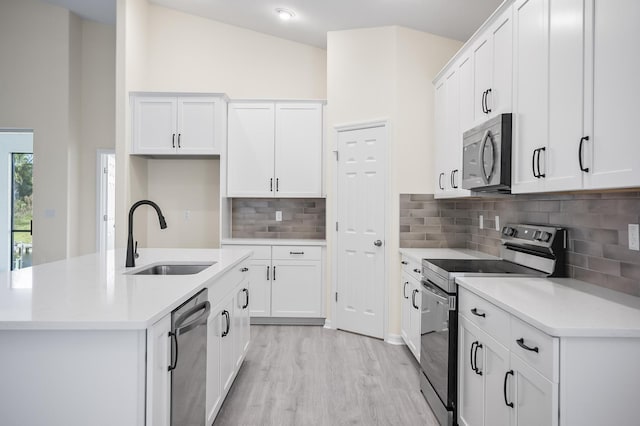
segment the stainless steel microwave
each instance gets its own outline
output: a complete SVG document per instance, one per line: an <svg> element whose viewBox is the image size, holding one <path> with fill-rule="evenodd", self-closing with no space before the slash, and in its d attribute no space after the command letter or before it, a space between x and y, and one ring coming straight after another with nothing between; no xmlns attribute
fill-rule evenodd
<svg viewBox="0 0 640 426"><path fill-rule="evenodd" d="M493 192L510 193L511 187L511 155L512 133L512 113L499 115L463 133L463 151L462 188L478 192Z"/></svg>

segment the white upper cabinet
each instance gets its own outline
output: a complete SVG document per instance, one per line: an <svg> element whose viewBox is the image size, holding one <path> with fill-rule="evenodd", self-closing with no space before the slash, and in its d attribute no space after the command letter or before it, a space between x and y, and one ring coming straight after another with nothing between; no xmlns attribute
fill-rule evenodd
<svg viewBox="0 0 640 426"><path fill-rule="evenodd" d="M226 121L226 103L221 97L196 95L190 96L183 96L155 95L133 95L132 148L131 154L146 155L219 155L225 137Z"/></svg>
<svg viewBox="0 0 640 426"><path fill-rule="evenodd" d="M479 124L498 114L511 112L512 100L512 61L513 37L512 8L510 7L492 22L489 27L478 39L473 46L472 51L474 80L473 84L474 124ZM463 128L464 132L469 128Z"/></svg>
<svg viewBox="0 0 640 426"><path fill-rule="evenodd" d="M273 103L237 103L231 102L228 108L228 145L227 149L228 159L227 175L228 179L228 197L273 197L274 191L274 154L275 132L275 107Z"/></svg>
<svg viewBox="0 0 640 426"><path fill-rule="evenodd" d="M584 135L591 137L584 146L585 166L590 169L585 174L585 187L591 189L627 187L640 187L640 144L638 140L637 123L640 113L640 50L637 45L640 38L640 2L633 0L608 1L604 0L587 0L588 44L586 63L593 64L593 69L586 68L587 81L587 130Z"/></svg>
<svg viewBox="0 0 640 426"><path fill-rule="evenodd" d="M323 107L321 103L301 102L280 103L266 102L229 103L228 128L228 197L322 197L322 185Z"/></svg>

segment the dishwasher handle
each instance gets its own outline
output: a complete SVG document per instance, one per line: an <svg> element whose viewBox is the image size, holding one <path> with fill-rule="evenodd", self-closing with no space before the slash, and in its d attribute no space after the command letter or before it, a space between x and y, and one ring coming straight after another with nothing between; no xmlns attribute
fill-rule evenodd
<svg viewBox="0 0 640 426"><path fill-rule="evenodd" d="M209 301L205 301L200 303L185 311L175 322L175 334L180 335L188 332L201 325L205 324L209 315L211 307ZM193 318L196 313L201 313Z"/></svg>

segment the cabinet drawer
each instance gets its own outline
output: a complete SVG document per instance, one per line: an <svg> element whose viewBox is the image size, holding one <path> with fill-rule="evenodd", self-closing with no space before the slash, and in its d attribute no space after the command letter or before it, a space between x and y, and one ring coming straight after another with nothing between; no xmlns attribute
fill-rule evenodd
<svg viewBox="0 0 640 426"><path fill-rule="evenodd" d="M512 352L525 361L547 378L553 382L558 382L559 376L558 368L559 362L559 339L555 337L550 336L534 327L512 316L511 319L511 335L509 347Z"/></svg>
<svg viewBox="0 0 640 426"><path fill-rule="evenodd" d="M311 246L273 246L272 254L273 260L321 260L321 247Z"/></svg>
<svg viewBox="0 0 640 426"><path fill-rule="evenodd" d="M402 256L402 268L403 272L405 272L410 276L415 279L419 282L421 281L421 266L422 268L421 262L407 256Z"/></svg>
<svg viewBox="0 0 640 426"><path fill-rule="evenodd" d="M207 283L207 285L209 292L208 296L213 306L217 304L233 290L240 282L248 277L251 266L248 259L231 268L231 269L223 275Z"/></svg>
<svg viewBox="0 0 640 426"><path fill-rule="evenodd" d="M500 343L509 347L510 329L510 315L506 312L471 292L459 286L459 313L493 337Z"/></svg>
<svg viewBox="0 0 640 426"><path fill-rule="evenodd" d="M267 260L271 259L271 245L226 245L223 247L232 249L236 248L237 249L244 249L253 251L253 259Z"/></svg>

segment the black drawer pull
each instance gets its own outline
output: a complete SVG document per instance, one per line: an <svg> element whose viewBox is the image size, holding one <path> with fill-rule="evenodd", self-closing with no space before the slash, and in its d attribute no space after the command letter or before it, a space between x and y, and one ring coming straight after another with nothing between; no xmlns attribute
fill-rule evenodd
<svg viewBox="0 0 640 426"><path fill-rule="evenodd" d="M509 402L508 400L507 393L507 387L508 379L509 375L514 375L514 371L512 370L508 370L510 371L507 371L504 378L503 393L504 397L504 401L507 406L511 408L515 407L514 406L513 402Z"/></svg>
<svg viewBox="0 0 640 426"><path fill-rule="evenodd" d="M421 270L416 268L412 270L416 273L421 273Z"/></svg>
<svg viewBox="0 0 640 426"><path fill-rule="evenodd" d="M246 272L250 270L246 267L242 267L240 271L242 272Z"/></svg>
<svg viewBox="0 0 640 426"><path fill-rule="evenodd" d="M304 255L304 252L303 251L293 252L295 251L290 251L290 255Z"/></svg>
<svg viewBox="0 0 640 426"><path fill-rule="evenodd" d="M524 338L521 338L516 340L517 344L524 349L530 351L538 353L539 352L539 348L537 346L535 347L531 347L527 346L524 342Z"/></svg>
<svg viewBox="0 0 640 426"><path fill-rule="evenodd" d="M408 265L408 262L404 261L401 261L401 264L404 265Z"/></svg>
<svg viewBox="0 0 640 426"><path fill-rule="evenodd" d="M471 313L477 316L482 317L486 317L486 313L482 313L478 312L477 308L472 308L471 311Z"/></svg>

